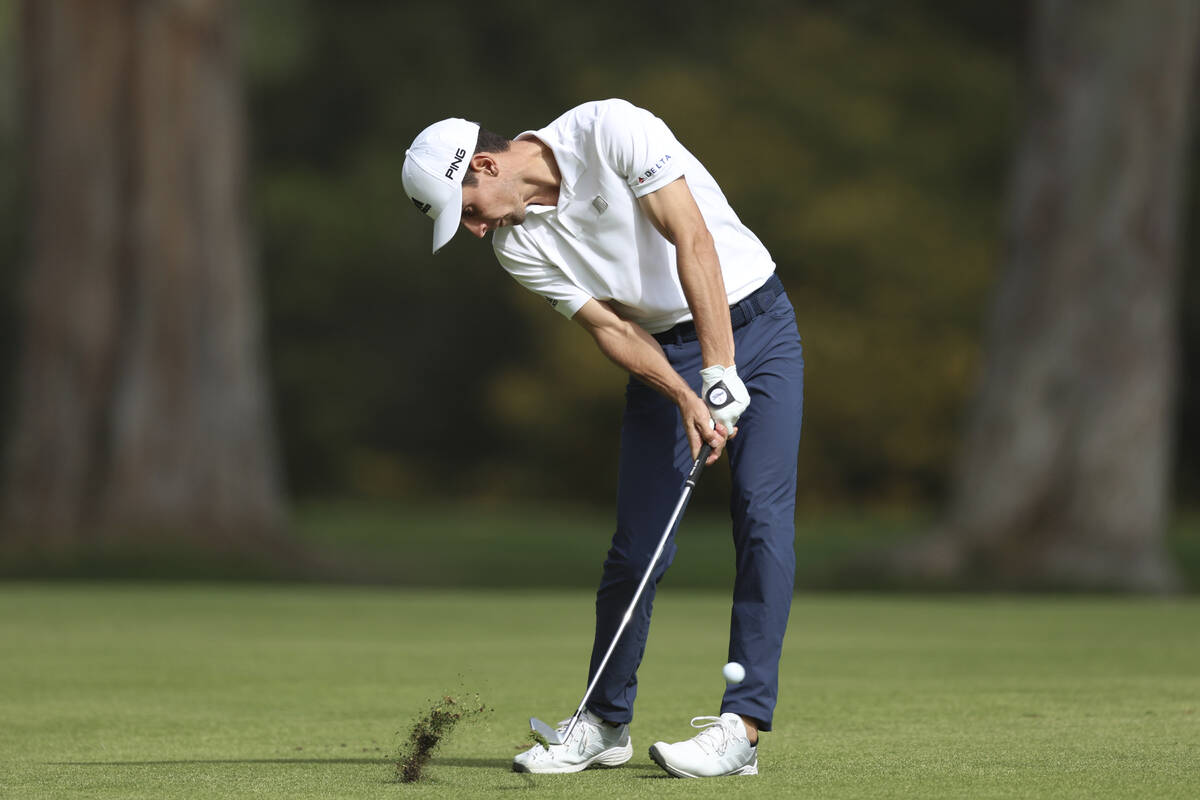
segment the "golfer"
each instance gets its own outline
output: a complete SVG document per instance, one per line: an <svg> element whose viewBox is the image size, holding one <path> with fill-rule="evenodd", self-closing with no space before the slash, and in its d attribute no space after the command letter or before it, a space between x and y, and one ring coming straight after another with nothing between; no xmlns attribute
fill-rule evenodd
<svg viewBox="0 0 1200 800"><path fill-rule="evenodd" d="M736 567L728 659L745 665L745 681L727 686L717 715L692 718L699 733L686 741L654 744L650 757L679 778L758 774L758 734L770 730L778 691L778 668L793 590L796 465L802 414L803 358L794 313L766 248L735 214L712 176L658 117L621 99L580 104L546 126L508 140L463 119L445 119L421 131L407 152L401 178L410 200L433 221L433 253L448 244L460 225L478 238L490 234L498 262L519 282L588 332L605 355L630 373L621 436L616 529L599 584L589 682L618 627L673 510L684 478L705 440L713 447L708 464L728 450L732 476L731 508ZM673 535L572 737L561 745L535 746L514 758L515 771L561 773L626 763L633 753L629 730L656 585L676 550ZM767 153L744 153L744 159L771 158Z"/></svg>

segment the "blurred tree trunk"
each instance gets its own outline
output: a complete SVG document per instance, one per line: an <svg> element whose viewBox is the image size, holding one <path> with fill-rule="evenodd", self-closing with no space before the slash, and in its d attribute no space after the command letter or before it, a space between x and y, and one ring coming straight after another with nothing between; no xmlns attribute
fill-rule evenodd
<svg viewBox="0 0 1200 800"><path fill-rule="evenodd" d="M245 203L244 125L233 0L24 0L22 35L33 230L19 393L7 461L6 526L11 534L69 541L100 535L180 535L230 543L250 541L281 531L282 499L260 345L260 309L251 263Z"/></svg>
<svg viewBox="0 0 1200 800"><path fill-rule="evenodd" d="M1029 113L1016 155L1006 256L986 342L984 377L967 430L946 527L931 545L906 556L909 573L956 583L976 581L989 585L1165 590L1175 577L1165 550L1177 361L1180 224L1200 16L1200 5L1192 0L1043 0L1036 4Z"/></svg>

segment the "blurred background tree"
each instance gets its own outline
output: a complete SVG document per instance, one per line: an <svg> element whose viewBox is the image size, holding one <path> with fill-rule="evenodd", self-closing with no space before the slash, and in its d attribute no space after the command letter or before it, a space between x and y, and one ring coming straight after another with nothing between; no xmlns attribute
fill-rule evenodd
<svg viewBox="0 0 1200 800"><path fill-rule="evenodd" d="M223 0L148 3L81 0L27 0L21 13L30 235L23 343L8 461L5 513L9 533L60 540L171 534L246 546L255 538L277 536L283 521L274 436L260 351L258 290L251 266L245 188L244 124L234 3Z"/></svg>
<svg viewBox="0 0 1200 800"><path fill-rule="evenodd" d="M1170 589L1177 580L1165 550L1177 382L1182 201L1191 140L1200 6L1189 0L1164 0L1150 6L1133 0L1041 0L1036 5L1028 112L1014 163L1004 269L996 295L987 340L987 366L967 431L944 538L916 555L914 567L947 579L1090 588Z"/></svg>

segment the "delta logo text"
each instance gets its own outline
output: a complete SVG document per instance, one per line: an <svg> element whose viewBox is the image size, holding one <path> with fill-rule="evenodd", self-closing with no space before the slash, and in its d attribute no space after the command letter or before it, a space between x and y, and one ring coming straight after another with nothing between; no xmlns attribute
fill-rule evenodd
<svg viewBox="0 0 1200 800"><path fill-rule="evenodd" d="M445 173L445 177L452 179L455 177L455 173L460 167L462 162L466 155L466 151L462 148L458 148L455 153L455 156Z"/></svg>
<svg viewBox="0 0 1200 800"><path fill-rule="evenodd" d="M411 199L414 204L422 213L427 214L431 207L429 203L424 203L415 197Z"/></svg>
<svg viewBox="0 0 1200 800"><path fill-rule="evenodd" d="M664 169L671 159L671 155L667 154L657 161L654 166L648 169L638 177L638 183L641 184L650 179L659 172Z"/></svg>

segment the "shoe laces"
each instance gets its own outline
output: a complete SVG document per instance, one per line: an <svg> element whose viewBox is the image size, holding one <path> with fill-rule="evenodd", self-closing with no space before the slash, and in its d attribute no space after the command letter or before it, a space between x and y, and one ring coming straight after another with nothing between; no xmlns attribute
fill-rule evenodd
<svg viewBox="0 0 1200 800"><path fill-rule="evenodd" d="M724 755L731 739L739 738L736 733L732 732L721 717L715 716L696 716L691 721L692 728L700 729L700 733L693 737L693 741L709 754Z"/></svg>

